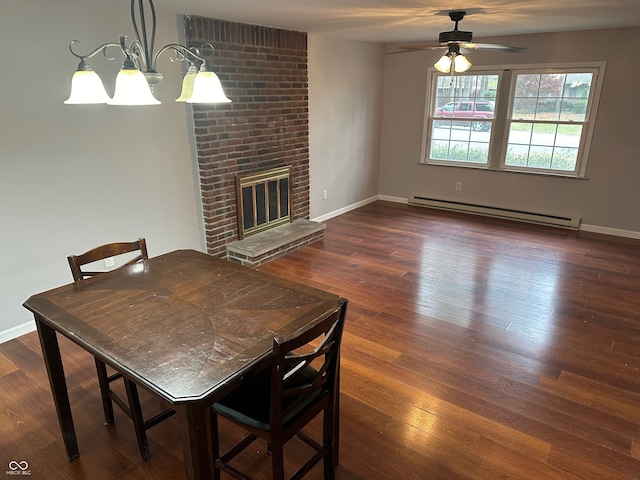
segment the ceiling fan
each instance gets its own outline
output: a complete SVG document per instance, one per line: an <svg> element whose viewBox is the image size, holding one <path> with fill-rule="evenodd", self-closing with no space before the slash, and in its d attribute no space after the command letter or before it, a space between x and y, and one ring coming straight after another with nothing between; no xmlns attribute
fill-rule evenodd
<svg viewBox="0 0 640 480"><path fill-rule="evenodd" d="M452 47L471 49L497 50L510 51L521 51L523 48L499 44L485 43L472 43L473 33L469 31L463 31L458 29L458 25L463 19L467 13L466 11L451 11L447 14L454 23L454 28L452 31L440 32L439 37L439 44L415 44L400 46L397 51L392 53L399 53L423 50L448 49Z"/></svg>

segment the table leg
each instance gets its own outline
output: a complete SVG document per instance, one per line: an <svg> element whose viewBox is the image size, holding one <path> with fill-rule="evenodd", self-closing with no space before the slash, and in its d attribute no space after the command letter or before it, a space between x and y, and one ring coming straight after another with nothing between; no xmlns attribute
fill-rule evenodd
<svg viewBox="0 0 640 480"><path fill-rule="evenodd" d="M189 403L179 407L179 413L182 419L183 449L184 461L187 480L211 480L213 469L210 440L210 412L208 404Z"/></svg>
<svg viewBox="0 0 640 480"><path fill-rule="evenodd" d="M72 461L79 457L79 452L71 411L67 387L65 379L63 366L56 334L56 331L39 320L37 314L35 317L38 333L55 405L63 439L69 460Z"/></svg>

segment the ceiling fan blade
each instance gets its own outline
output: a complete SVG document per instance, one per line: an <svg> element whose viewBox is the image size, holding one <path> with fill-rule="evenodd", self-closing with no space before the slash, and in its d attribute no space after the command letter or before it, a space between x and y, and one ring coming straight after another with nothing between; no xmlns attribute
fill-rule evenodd
<svg viewBox="0 0 640 480"><path fill-rule="evenodd" d="M459 43L460 48L472 49L493 50L498 50L516 52L525 50L525 48L509 46L509 45L498 44L484 43Z"/></svg>
<svg viewBox="0 0 640 480"><path fill-rule="evenodd" d="M388 53L394 54L428 50L447 49L447 45L435 44L415 44L411 45L404 45L396 47L394 51Z"/></svg>
<svg viewBox="0 0 640 480"><path fill-rule="evenodd" d="M396 47L395 50L387 53L394 54L430 50L448 49L450 45L456 45L461 49L484 50L504 51L513 52L517 52L527 50L524 48L500 44L482 43L464 43L450 42L450 44L420 44L404 45Z"/></svg>

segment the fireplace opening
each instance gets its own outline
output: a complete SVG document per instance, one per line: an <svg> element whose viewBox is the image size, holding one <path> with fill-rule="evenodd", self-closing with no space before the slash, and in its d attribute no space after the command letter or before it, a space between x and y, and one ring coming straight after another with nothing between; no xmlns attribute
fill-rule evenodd
<svg viewBox="0 0 640 480"><path fill-rule="evenodd" d="M246 237L291 221L291 193L290 168L288 166L236 177L238 209L238 238L241 240Z"/></svg>

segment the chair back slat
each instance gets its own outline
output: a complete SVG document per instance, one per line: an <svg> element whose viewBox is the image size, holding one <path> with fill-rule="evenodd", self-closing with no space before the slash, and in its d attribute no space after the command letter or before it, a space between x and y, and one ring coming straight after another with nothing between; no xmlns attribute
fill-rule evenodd
<svg viewBox="0 0 640 480"><path fill-rule="evenodd" d="M144 259L148 259L148 255L145 238L140 238L136 241L132 242L119 242L102 245L79 255L72 255L68 256L68 261L73 275L74 281L79 281L84 279L104 272L105 271L92 271L84 269L82 267L97 261L106 259L129 253L138 251L139 254L118 267L118 268L135 263Z"/></svg>
<svg viewBox="0 0 640 480"><path fill-rule="evenodd" d="M318 402L325 397L332 397L336 385L339 366L339 354L346 310L346 303L341 303L340 307L333 314L302 334L288 340L278 337L274 338L271 383L271 427L283 425L283 419L302 405ZM310 417L316 414L310 411Z"/></svg>

